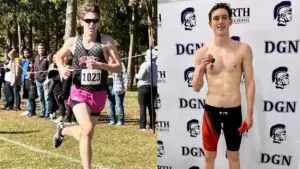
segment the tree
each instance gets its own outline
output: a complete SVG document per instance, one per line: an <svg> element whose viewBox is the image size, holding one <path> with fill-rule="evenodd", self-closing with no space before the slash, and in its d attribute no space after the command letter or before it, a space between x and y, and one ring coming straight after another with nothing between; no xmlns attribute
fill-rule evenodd
<svg viewBox="0 0 300 169"><path fill-rule="evenodd" d="M150 46L154 47L157 43L157 9L157 0L142 0L141 3L146 9L147 15L148 30L149 46Z"/></svg>
<svg viewBox="0 0 300 169"><path fill-rule="evenodd" d="M129 83L129 88L132 88L133 82L133 78L135 78L131 75L133 74L132 69L132 58L135 47L134 43L136 40L136 35L135 33L137 29L138 17L137 19L138 5L138 1L134 0L130 0L128 6L130 7L131 11L131 21L129 24L129 28L130 42L128 58L128 63L127 68Z"/></svg>
<svg viewBox="0 0 300 169"><path fill-rule="evenodd" d="M67 0L66 15L65 30L64 41L65 41L70 37L75 36L76 32L76 22L77 6L77 0Z"/></svg>
<svg viewBox="0 0 300 169"><path fill-rule="evenodd" d="M5 37L9 43L6 45L2 45L0 46L6 50L6 48L10 48L13 44L21 46L25 46L31 49L34 48L35 44L40 42L44 42L47 49L55 50L58 45L57 43L61 44L62 40L63 33L64 33L61 25L65 25L64 24L65 19L60 16L64 16L61 9L67 4L62 0L7 0L2 2L0 6L2 12L0 26L0 31L1 37ZM60 40L51 37L58 37Z"/></svg>

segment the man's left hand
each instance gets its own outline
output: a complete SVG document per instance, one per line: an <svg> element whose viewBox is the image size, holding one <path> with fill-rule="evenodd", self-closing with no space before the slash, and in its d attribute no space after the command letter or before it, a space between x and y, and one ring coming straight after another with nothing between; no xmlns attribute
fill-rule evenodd
<svg viewBox="0 0 300 169"><path fill-rule="evenodd" d="M249 130L252 126L253 124L253 119L252 115L247 114L246 117L245 121L247 124Z"/></svg>
<svg viewBox="0 0 300 169"><path fill-rule="evenodd" d="M92 59L90 59L86 61L87 70L88 69L101 69L101 65L104 64L102 62L98 62Z"/></svg>

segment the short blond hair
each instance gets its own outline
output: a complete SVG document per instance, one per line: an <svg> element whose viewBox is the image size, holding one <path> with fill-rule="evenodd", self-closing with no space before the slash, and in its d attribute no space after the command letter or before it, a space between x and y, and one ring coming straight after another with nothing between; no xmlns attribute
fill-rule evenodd
<svg viewBox="0 0 300 169"><path fill-rule="evenodd" d="M83 18L86 14L87 13L89 12L96 13L100 19L100 11L101 13L99 6L95 3L86 3L84 4L79 8L78 15L78 19L83 19Z"/></svg>

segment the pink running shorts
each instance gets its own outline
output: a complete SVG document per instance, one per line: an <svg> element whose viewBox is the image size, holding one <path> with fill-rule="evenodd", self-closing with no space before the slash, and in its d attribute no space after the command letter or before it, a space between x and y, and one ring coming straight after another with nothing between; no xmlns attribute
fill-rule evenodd
<svg viewBox="0 0 300 169"><path fill-rule="evenodd" d="M88 91L75 86L76 85L72 85L69 98L68 97L67 103L69 106L73 106L75 105L71 103L74 102L85 103L89 106L91 113L99 113L104 109L106 101L106 90L96 91Z"/></svg>

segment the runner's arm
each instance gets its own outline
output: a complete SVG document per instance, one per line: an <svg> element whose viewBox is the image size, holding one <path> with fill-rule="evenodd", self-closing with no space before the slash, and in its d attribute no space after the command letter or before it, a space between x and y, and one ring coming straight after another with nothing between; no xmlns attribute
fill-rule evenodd
<svg viewBox="0 0 300 169"><path fill-rule="evenodd" d="M114 42L113 38L109 35L105 34L101 34L101 41L103 45L103 50L105 58L107 62L109 61L109 56L112 60L112 63L103 63L99 63L98 68L107 70L108 71L115 73L120 73L122 72L122 68L120 60L120 56L118 51L114 43Z"/></svg>
<svg viewBox="0 0 300 169"><path fill-rule="evenodd" d="M111 57L112 61L113 59L112 63L107 63L99 62L98 64L98 68L106 70L110 72L117 73L121 73L122 71L122 66L120 60L120 56L118 51L116 47L113 42L106 42L108 43L102 46L104 46L103 50L106 60L108 60L108 57Z"/></svg>
<svg viewBox="0 0 300 169"><path fill-rule="evenodd" d="M62 72L66 69L67 69L64 65L64 57L66 57L70 55L71 54L71 50L74 44L74 38L69 38L64 44L60 50L58 50L54 57L55 57L55 61L58 68L60 72Z"/></svg>

